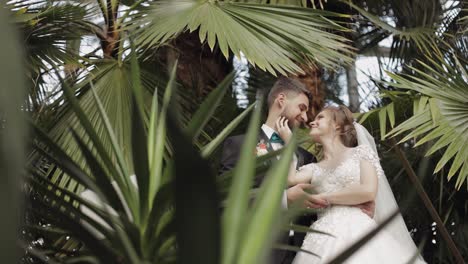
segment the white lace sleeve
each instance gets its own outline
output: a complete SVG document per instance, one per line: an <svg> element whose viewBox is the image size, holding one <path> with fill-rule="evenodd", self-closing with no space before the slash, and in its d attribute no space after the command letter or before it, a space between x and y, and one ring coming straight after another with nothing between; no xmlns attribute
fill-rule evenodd
<svg viewBox="0 0 468 264"><path fill-rule="evenodd" d="M369 162L373 165L376 170L376 171L378 178L384 177L384 172L381 166L379 158L377 154L369 146L365 145L359 145L361 146L356 147L356 154L359 160L365 160Z"/></svg>
<svg viewBox="0 0 468 264"><path fill-rule="evenodd" d="M316 165L313 163L309 163L298 168L297 173L303 174L306 175L311 175L311 183L315 183L319 181L318 173L316 169Z"/></svg>

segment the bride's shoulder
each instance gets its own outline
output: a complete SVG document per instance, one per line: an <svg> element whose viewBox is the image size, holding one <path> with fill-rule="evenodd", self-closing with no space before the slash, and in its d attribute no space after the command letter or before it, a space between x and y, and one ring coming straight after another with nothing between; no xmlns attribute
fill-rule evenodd
<svg viewBox="0 0 468 264"><path fill-rule="evenodd" d="M378 159L378 155L375 152L370 146L363 144L364 145L359 145L353 148L354 153L357 157L367 159Z"/></svg>
<svg viewBox="0 0 468 264"><path fill-rule="evenodd" d="M298 168L298 171L309 170L315 170L316 166L317 163L310 163L306 164Z"/></svg>
<svg viewBox="0 0 468 264"><path fill-rule="evenodd" d="M356 150L365 149L371 149L370 146L369 146L365 144L360 144L362 145L358 145L352 148Z"/></svg>

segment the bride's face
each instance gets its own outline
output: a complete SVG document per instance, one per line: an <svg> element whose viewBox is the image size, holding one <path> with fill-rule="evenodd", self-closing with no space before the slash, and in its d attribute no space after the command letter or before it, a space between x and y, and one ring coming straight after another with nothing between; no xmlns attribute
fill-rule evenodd
<svg viewBox="0 0 468 264"><path fill-rule="evenodd" d="M335 127L335 123L332 117L332 113L329 111L325 110L325 111L320 112L310 124L311 129L309 135L313 138L315 142L322 142L324 137L333 136L335 132L336 128Z"/></svg>

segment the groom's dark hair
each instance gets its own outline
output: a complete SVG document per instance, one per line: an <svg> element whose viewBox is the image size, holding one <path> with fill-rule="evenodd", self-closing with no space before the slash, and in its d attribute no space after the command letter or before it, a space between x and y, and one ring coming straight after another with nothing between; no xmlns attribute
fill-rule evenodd
<svg viewBox="0 0 468 264"><path fill-rule="evenodd" d="M278 94L283 93L287 93L288 95L292 93L298 95L302 93L306 95L310 101L311 99L311 94L303 83L296 79L291 78L284 76L280 76L274 84L269 93L267 99L268 109L272 106L274 101L278 95Z"/></svg>

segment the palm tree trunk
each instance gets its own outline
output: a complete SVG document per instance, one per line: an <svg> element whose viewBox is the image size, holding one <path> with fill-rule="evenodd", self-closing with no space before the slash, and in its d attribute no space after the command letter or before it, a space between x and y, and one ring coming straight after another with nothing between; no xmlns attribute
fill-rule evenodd
<svg viewBox="0 0 468 264"><path fill-rule="evenodd" d="M360 108L359 96L358 87L358 83L356 71L356 67L355 62L349 66L346 70L347 82L349 101L349 108L352 112L356 113L359 112Z"/></svg>
<svg viewBox="0 0 468 264"><path fill-rule="evenodd" d="M220 83L228 74L232 67L229 60L228 62L216 46L212 52L206 43L200 43L197 31L190 33L183 33L173 40L171 47L167 47L162 50L164 55L159 57L164 61L168 68L171 68L175 61L178 60L177 71L177 78L184 88L194 89L195 94L199 97L204 97Z"/></svg>
<svg viewBox="0 0 468 264"><path fill-rule="evenodd" d="M101 11L107 12L107 16L105 27L102 34L97 34L100 39L103 52L105 58L117 58L119 49L120 34L119 27L116 22L118 14L118 6L115 11L115 13L112 9L112 5L110 0L107 1L106 9Z"/></svg>

